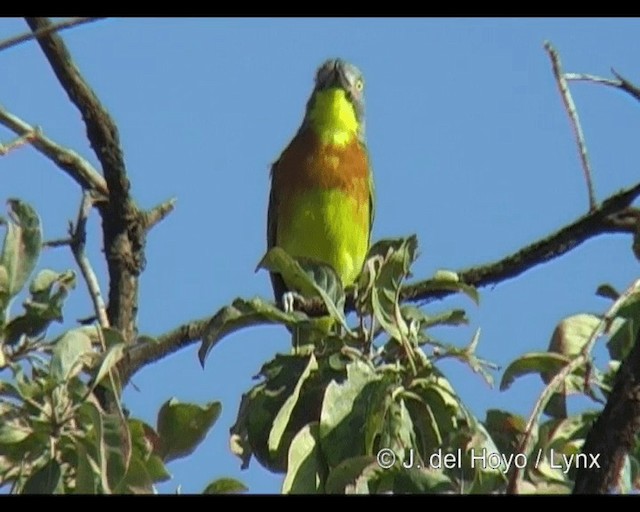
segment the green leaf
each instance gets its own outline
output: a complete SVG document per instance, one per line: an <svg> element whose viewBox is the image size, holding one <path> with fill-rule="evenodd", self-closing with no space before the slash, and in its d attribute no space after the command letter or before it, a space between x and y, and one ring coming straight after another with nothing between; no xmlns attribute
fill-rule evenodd
<svg viewBox="0 0 640 512"><path fill-rule="evenodd" d="M93 353L91 339L82 331L78 329L74 329L65 333L59 338L55 344L50 364L51 374L55 380L59 383L65 382L79 373L82 369L83 356L88 353Z"/></svg>
<svg viewBox="0 0 640 512"><path fill-rule="evenodd" d="M5 266L0 264L0 327L2 327L4 320L4 313L5 309L9 302L10 298L10 292L9 294L10 286L9 276Z"/></svg>
<svg viewBox="0 0 640 512"><path fill-rule="evenodd" d="M9 421L5 415L0 415L0 445L5 444L14 444L19 443L32 434L33 430L28 424L19 418L15 418Z"/></svg>
<svg viewBox="0 0 640 512"><path fill-rule="evenodd" d="M549 346L549 351L555 352L566 356L573 357L578 355L601 323L601 318L595 315L587 314L577 314L564 319L558 324L553 333Z"/></svg>
<svg viewBox="0 0 640 512"><path fill-rule="evenodd" d="M32 281L29 287L29 291L32 297L35 302L46 302L51 297L51 293L55 285L59 284L67 288L71 288L75 286L75 274L72 270L68 270L62 273L59 273L49 269L42 269Z"/></svg>
<svg viewBox="0 0 640 512"><path fill-rule="evenodd" d="M208 484L202 494L234 494L247 491L248 489L243 483L233 478L227 478L220 478Z"/></svg>
<svg viewBox="0 0 640 512"><path fill-rule="evenodd" d="M570 363L571 359L565 356L551 352L544 353L528 353L523 355L514 361L505 369L500 386L500 390L503 391L509 388L517 378L530 373L537 373L541 374L546 372L555 373L560 370L566 365Z"/></svg>
<svg viewBox="0 0 640 512"><path fill-rule="evenodd" d="M617 300L620 294L611 284L606 283L599 286L596 291L596 295L613 300L613 301Z"/></svg>
<svg viewBox="0 0 640 512"><path fill-rule="evenodd" d="M25 313L12 319L6 327L5 335L6 343L12 345L18 342L22 336L35 337L43 333L53 321L63 322L62 311L63 305L70 289L75 288L75 274L72 270L60 274L49 270L43 270L32 282L30 286L32 296L25 301L23 305ZM53 291L54 286L58 287Z"/></svg>
<svg viewBox="0 0 640 512"><path fill-rule="evenodd" d="M486 412L485 426L495 443L501 453L515 453L517 449L518 440L525 431L526 427L526 420L521 416L507 411L491 409Z"/></svg>
<svg viewBox="0 0 640 512"><path fill-rule="evenodd" d="M21 493L26 494L53 494L53 493L61 490L62 481L61 483L62 472L59 464L55 459L51 459L41 468L31 475L25 483Z"/></svg>
<svg viewBox="0 0 640 512"><path fill-rule="evenodd" d="M620 318L616 318L610 330L610 337L606 344L611 359L619 361L625 360L635 343L635 334L634 323L638 324L632 320L623 320Z"/></svg>
<svg viewBox="0 0 640 512"><path fill-rule="evenodd" d="M293 439L289 449L287 470L282 489L282 494L306 494L322 492L322 476L325 471L319 445L319 427L317 422L313 422L302 428Z"/></svg>
<svg viewBox="0 0 640 512"><path fill-rule="evenodd" d="M0 255L0 263L6 270L8 278L8 288L9 298L14 296L20 291L35 267L37 263L42 244L42 233L40 220L35 210L27 203L18 199L11 199L7 201L9 212L9 220L3 246ZM0 304L0 310L4 310L7 304Z"/></svg>
<svg viewBox="0 0 640 512"><path fill-rule="evenodd" d="M276 416L269 434L268 445L270 451L274 452L278 452L281 446L283 439L283 435L290 421L293 410L299 399L301 390L303 385L310 375L318 369L318 365L314 355L311 354L308 364L298 381L292 393L288 397Z"/></svg>
<svg viewBox="0 0 640 512"><path fill-rule="evenodd" d="M241 299L234 300L232 304L221 309L214 315L205 328L201 347L198 352L199 361L203 366L207 356L220 339L233 332L246 327L262 324L284 324L290 326L309 320L306 315L300 312L286 313L275 305L260 298L255 298L248 301Z"/></svg>
<svg viewBox="0 0 640 512"><path fill-rule="evenodd" d="M417 257L417 239L414 235L404 239L384 240L376 243L369 251L369 257L381 259L380 267L375 278L375 285L371 288L370 295L371 308L376 319L389 335L393 338L401 340L408 336L409 328L401 313L399 305L399 295L402 282L410 274L410 267Z"/></svg>
<svg viewBox="0 0 640 512"><path fill-rule="evenodd" d="M468 296L476 305L479 305L480 297L476 288L461 281L458 274L452 271L446 270L438 270L434 275L434 277L421 284L420 291L446 291L461 292Z"/></svg>
<svg viewBox="0 0 640 512"><path fill-rule="evenodd" d="M123 357L127 346L125 343L119 343L109 348L102 358L102 362L97 373L95 378L92 383L91 390L93 390L109 373Z"/></svg>
<svg viewBox="0 0 640 512"><path fill-rule="evenodd" d="M75 445L75 452L77 457L75 486L74 493L77 494L95 494L97 489L98 471L96 463L91 460L86 448L82 442L76 440Z"/></svg>
<svg viewBox="0 0 640 512"><path fill-rule="evenodd" d="M88 439L88 447L93 448L88 452L95 460L99 468L98 474L100 478L101 493L111 493L115 491L126 476L131 458L131 439L128 426L122 417L118 413L110 414L103 413L99 407L90 400L86 400L79 408L78 412L80 420L84 425L92 425Z"/></svg>
<svg viewBox="0 0 640 512"><path fill-rule="evenodd" d="M449 310L433 315L429 315L415 306L410 304L403 304L401 307L402 314L405 319L410 322L413 321L419 322L421 330L423 329L437 325L466 325L469 321L464 310L459 309Z"/></svg>
<svg viewBox="0 0 640 512"><path fill-rule="evenodd" d="M441 471L424 468L419 468L414 466L408 469L402 468L394 471L393 494L414 494L418 493L422 494L429 493L433 494L440 493L451 492L453 487L452 483L449 477Z"/></svg>
<svg viewBox="0 0 640 512"><path fill-rule="evenodd" d="M343 461L331 470L327 478L324 491L328 494L343 494L348 486L353 486L366 468L376 463L376 457L369 455L349 458Z"/></svg>
<svg viewBox="0 0 640 512"><path fill-rule="evenodd" d="M173 398L163 404L158 414L157 423L157 431L160 437L160 454L165 462L190 455L204 439L208 432L220 415L221 409L221 402L210 402L203 406L186 403L181 403Z"/></svg>
<svg viewBox="0 0 640 512"><path fill-rule="evenodd" d="M258 265L257 269L263 268L271 272L281 274L290 288L307 298L313 298L318 297L322 299L331 317L337 320L347 332L351 332L343 312L345 297L342 283L339 277L331 266L323 263L303 258L293 258L283 248L275 247L268 251Z"/></svg>
<svg viewBox="0 0 640 512"><path fill-rule="evenodd" d="M353 456L364 455L364 442L353 435L361 429L366 420L366 415L368 408L368 393L362 393L366 386L381 378L366 364L357 359L347 366L347 378L341 385L334 381L327 386L322 405L319 433L323 452L327 461L331 467L335 466L345 459Z"/></svg>

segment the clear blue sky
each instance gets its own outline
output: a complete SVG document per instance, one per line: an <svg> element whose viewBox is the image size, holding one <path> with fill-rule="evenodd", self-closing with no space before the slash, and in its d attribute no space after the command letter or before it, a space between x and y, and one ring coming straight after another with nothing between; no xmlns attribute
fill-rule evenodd
<svg viewBox="0 0 640 512"><path fill-rule="evenodd" d="M548 38L559 49L566 71L608 75L611 66L638 84L639 19L111 19L63 32L77 65L118 123L134 196L145 209L175 195L178 207L147 239L147 267L141 279L139 322L141 333L156 335L213 312L236 297L272 296L268 276L253 270L264 252L269 167L300 124L316 67L327 57L341 56L359 66L365 74L368 142L375 173L378 198L374 239L417 233L422 253L414 272L421 279L441 268L456 269L495 260L585 214L587 194L573 137L542 44ZM471 326L438 331L440 338L463 345L481 326L480 355L503 366L524 352L546 349L553 327L565 316L580 312L602 312L609 303L593 294L602 281L623 289L639 274L629 237L612 235L587 242L568 255L481 293L481 307L460 299L429 305L429 312L463 304L469 311ZM160 487L163 492L200 492L214 477L235 476L247 484L251 492L278 492L283 476L270 474L254 461L246 472L228 449L228 429L234 422L241 394L249 389L261 365L290 344L283 328L261 327L234 334L215 347L202 371L194 345L138 373L124 395L131 413L154 425L159 406L170 397L192 402L223 401L222 417L194 455L168 465L174 479ZM572 89L584 128L600 199L638 180L640 118L637 102L615 90L589 84L575 84ZM28 122L39 125L49 137L96 162L86 140L80 116L67 99L35 42L0 53L0 104ZM77 185L37 152L28 147L0 159L0 201L16 196L31 202L43 216L46 238L63 237L68 219L75 218L80 195ZM505 393L487 387L479 377L455 361L442 366L465 402L483 419L486 408L504 408L528 415L543 384L537 376L526 377ZM65 327L92 313L86 290L81 284L68 300ZM94 212L90 224L89 255L107 291L98 217ZM61 270L75 266L65 248L46 251L39 265ZM20 19L0 19L0 40L27 30ZM0 142L12 139L8 131L0 128Z"/></svg>

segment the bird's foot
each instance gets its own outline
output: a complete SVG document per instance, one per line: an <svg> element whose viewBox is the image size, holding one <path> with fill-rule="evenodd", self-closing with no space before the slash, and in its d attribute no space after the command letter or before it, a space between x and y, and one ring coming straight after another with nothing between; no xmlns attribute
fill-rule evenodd
<svg viewBox="0 0 640 512"><path fill-rule="evenodd" d="M282 303L283 309L285 313L290 313L294 312L294 305L296 299L301 300L304 298L301 295L292 291L290 291L283 294L282 299Z"/></svg>

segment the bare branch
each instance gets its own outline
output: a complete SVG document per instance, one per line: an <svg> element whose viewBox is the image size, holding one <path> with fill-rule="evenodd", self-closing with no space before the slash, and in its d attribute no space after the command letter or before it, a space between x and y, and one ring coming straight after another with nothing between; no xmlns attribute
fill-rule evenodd
<svg viewBox="0 0 640 512"><path fill-rule="evenodd" d="M48 241L43 242L43 247L46 248L53 248L65 246L70 246L72 242L72 238L64 238L62 239L56 239Z"/></svg>
<svg viewBox="0 0 640 512"><path fill-rule="evenodd" d="M35 132L32 132L19 136L13 140L5 144L0 144L0 156L4 156L11 151L19 148L28 144L34 139Z"/></svg>
<svg viewBox="0 0 640 512"><path fill-rule="evenodd" d="M565 73L564 76L567 81L585 81L600 84L619 89L629 94L637 100L640 101L640 88L624 78L613 69L612 72L616 78L616 79L603 78L595 75L575 73Z"/></svg>
<svg viewBox="0 0 640 512"><path fill-rule="evenodd" d="M633 96L636 100L640 101L640 88L624 78L612 68L612 72L620 82L619 88Z"/></svg>
<svg viewBox="0 0 640 512"><path fill-rule="evenodd" d="M553 395L560 387L568 376L590 360L593 347L606 328L612 323L619 309L628 298L636 292L640 286L640 279L634 282L610 307L590 336L587 342L581 350L579 355L557 373L544 389L537 401L527 423L522 440L516 453L521 453L528 457L532 449L534 428L539 422L540 417L544 409ZM508 494L518 494L520 481L523 473L522 468L515 466L510 477L507 489Z"/></svg>
<svg viewBox="0 0 640 512"><path fill-rule="evenodd" d="M103 229L103 240L108 267L110 285L107 312L111 325L120 330L125 340L132 343L135 338L138 291L138 277L144 266L144 248L146 232L143 228L139 212L129 193L130 186L116 124L82 76L74 63L61 37L54 33L37 36L38 42L52 69L69 98L79 111L85 124L89 141L102 166L103 174L110 193L110 199L107 203L99 205ZM27 22L34 33L52 26L48 18L26 18Z"/></svg>
<svg viewBox="0 0 640 512"><path fill-rule="evenodd" d="M27 41L31 40L40 35L45 35L54 32L58 32L84 24L102 19L101 17L78 17L56 23L42 29L36 32L29 32L0 41L0 51L2 51Z"/></svg>
<svg viewBox="0 0 640 512"><path fill-rule="evenodd" d="M86 225L88 217L94 203L94 199L90 192L85 192L80 206L76 223L74 228L70 230L70 247L86 283L94 308L95 313L101 327L104 328L109 328L109 321L107 316L106 309L100 290L98 280L84 251L86 243Z"/></svg>
<svg viewBox="0 0 640 512"><path fill-rule="evenodd" d="M151 230L154 226L165 218L168 214L172 212L175 207L176 201L175 197L168 200L158 205L149 211L143 213L143 224L146 231Z"/></svg>
<svg viewBox="0 0 640 512"><path fill-rule="evenodd" d="M548 40L544 46L551 60L554 75L568 115L570 119L578 147L587 186L588 190L590 211L596 208L596 201L592 178L592 174L585 142L577 111L570 92L567 82L563 73L559 55Z"/></svg>
<svg viewBox="0 0 640 512"><path fill-rule="evenodd" d="M97 170L86 160L73 151L57 144L47 137L38 129L30 125L0 106L0 123L30 143L35 148L49 159L72 178L84 189L94 190L104 196L108 196L108 190L106 182Z"/></svg>
<svg viewBox="0 0 640 512"><path fill-rule="evenodd" d="M633 200L640 195L640 184L622 191L605 200L600 207L546 238L535 242L496 262L461 270L457 273L462 282L477 287L489 286L517 276L535 266L561 256L585 241L605 233L636 233L640 211L629 207ZM200 341L211 317L190 322L160 336L157 343L140 343L131 348L129 355L129 377L141 368L189 345ZM404 286L401 291L401 302L427 302L443 298L454 293L449 291L434 291L427 280ZM304 312L310 316L320 316L328 314L321 300L295 300L295 309ZM353 297L347 297L346 311L353 311L354 307Z"/></svg>

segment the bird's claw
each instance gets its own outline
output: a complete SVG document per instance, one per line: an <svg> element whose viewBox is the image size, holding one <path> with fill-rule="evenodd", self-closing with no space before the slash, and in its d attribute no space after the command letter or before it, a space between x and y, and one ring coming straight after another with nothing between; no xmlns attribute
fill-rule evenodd
<svg viewBox="0 0 640 512"><path fill-rule="evenodd" d="M282 303L284 312L289 314L294 311L294 307L295 299L301 296L295 292L290 291L283 294L282 299Z"/></svg>

